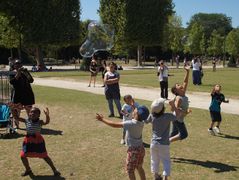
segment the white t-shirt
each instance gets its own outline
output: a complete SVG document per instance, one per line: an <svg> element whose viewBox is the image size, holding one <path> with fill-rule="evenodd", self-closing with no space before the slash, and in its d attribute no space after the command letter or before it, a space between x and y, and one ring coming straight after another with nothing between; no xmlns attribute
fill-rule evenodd
<svg viewBox="0 0 239 180"><path fill-rule="evenodd" d="M201 63L199 62L195 62L194 64L194 60L192 60L192 64L193 70L195 70L199 71L201 66Z"/></svg>
<svg viewBox="0 0 239 180"><path fill-rule="evenodd" d="M159 66L158 69L159 74L160 72L159 77L159 81L168 81L168 67L166 66L162 66L164 67Z"/></svg>

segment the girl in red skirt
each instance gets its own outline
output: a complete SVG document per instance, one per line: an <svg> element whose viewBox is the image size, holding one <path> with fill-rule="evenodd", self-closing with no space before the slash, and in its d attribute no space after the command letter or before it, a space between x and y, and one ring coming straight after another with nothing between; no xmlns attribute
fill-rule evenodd
<svg viewBox="0 0 239 180"><path fill-rule="evenodd" d="M20 122L24 122L26 125L26 129L27 133L24 139L22 149L20 154L22 162L25 168L25 172L20 175L24 176L31 175L33 174L28 161L27 157L36 158L43 158L46 162L52 169L55 176L60 176L60 172L58 172L53 163L51 159L48 155L46 149L44 140L40 133L42 124L43 125L47 125L50 121L49 110L47 107L44 111L46 117L46 121L41 120L39 119L40 115L41 112L39 108L33 107L30 111L28 119L24 119L19 117L17 112L15 108L12 113L13 113L14 118L18 120Z"/></svg>

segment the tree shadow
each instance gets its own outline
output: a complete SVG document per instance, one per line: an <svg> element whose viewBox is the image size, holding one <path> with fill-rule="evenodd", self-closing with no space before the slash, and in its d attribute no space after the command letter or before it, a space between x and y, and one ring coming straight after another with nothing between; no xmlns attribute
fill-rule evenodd
<svg viewBox="0 0 239 180"><path fill-rule="evenodd" d="M226 134L220 133L222 134L217 135L216 137L224 138L228 139L239 140L239 137L237 136L233 136Z"/></svg>
<svg viewBox="0 0 239 180"><path fill-rule="evenodd" d="M65 178L60 176L48 175L40 175L34 176L36 175L30 175L30 178L33 180L65 180Z"/></svg>
<svg viewBox="0 0 239 180"><path fill-rule="evenodd" d="M208 161L203 161L190 159L178 158L172 158L173 160L173 162L180 163L184 163L198 165L203 167L215 169L214 172L219 173L224 172L237 171L237 170L239 167L235 166L233 166L226 164L218 162Z"/></svg>
<svg viewBox="0 0 239 180"><path fill-rule="evenodd" d="M46 128L42 128L41 130L41 134L44 135L62 135L63 133L63 131L59 130L55 130Z"/></svg>

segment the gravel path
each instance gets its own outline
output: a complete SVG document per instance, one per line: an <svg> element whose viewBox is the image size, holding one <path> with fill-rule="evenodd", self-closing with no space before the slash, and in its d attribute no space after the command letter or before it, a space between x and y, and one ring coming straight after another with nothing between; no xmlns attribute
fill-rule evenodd
<svg viewBox="0 0 239 180"><path fill-rule="evenodd" d="M55 87L67 89L71 89L76 90L88 92L96 94L104 94L104 88L101 87L101 84L96 84L96 87L88 87L88 83L86 82L78 82L63 80L59 80L43 78L34 78L34 84L37 85ZM134 98L139 99L152 101L155 99L160 97L160 89L158 88L153 88L149 89L149 88L127 87L122 85L120 86L121 96L123 96L127 94L131 94ZM193 92L188 92L187 95L189 98L190 103L190 107L204 109L208 110L208 108L210 104L211 98L209 93ZM239 115L239 100L237 99L228 99L231 101L228 103L222 103L221 108L222 108L222 112ZM171 94L169 94L169 99L175 97Z"/></svg>

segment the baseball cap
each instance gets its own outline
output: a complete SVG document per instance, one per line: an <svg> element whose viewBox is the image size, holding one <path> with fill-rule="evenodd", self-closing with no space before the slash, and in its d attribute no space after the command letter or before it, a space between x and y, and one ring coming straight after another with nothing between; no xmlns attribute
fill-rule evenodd
<svg viewBox="0 0 239 180"><path fill-rule="evenodd" d="M141 106L137 107L137 110L139 118L141 121L144 120L146 120L147 119L149 115L149 111L147 107L145 106Z"/></svg>
<svg viewBox="0 0 239 180"><path fill-rule="evenodd" d="M151 112L154 113L160 113L162 110L164 106L165 99L161 98L154 100L151 105Z"/></svg>

